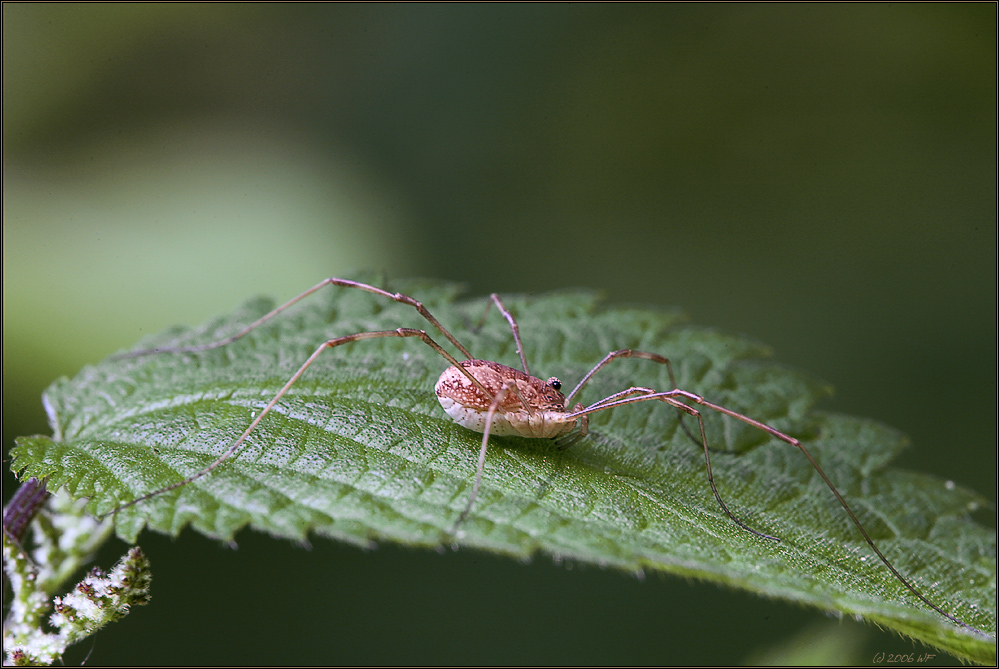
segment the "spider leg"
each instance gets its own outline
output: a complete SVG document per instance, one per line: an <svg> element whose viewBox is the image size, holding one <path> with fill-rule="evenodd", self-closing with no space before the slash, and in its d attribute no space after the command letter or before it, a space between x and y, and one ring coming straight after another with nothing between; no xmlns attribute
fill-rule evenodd
<svg viewBox="0 0 999 669"><path fill-rule="evenodd" d="M670 360L655 353L641 351L628 349L614 351L609 353L588 372L579 382L576 386L566 397L567 404L576 395L595 374L613 360L620 358L640 358L649 360L666 365L670 380L674 388L678 387L676 383Z"/></svg>
<svg viewBox="0 0 999 669"><path fill-rule="evenodd" d="M112 359L130 358L161 353L193 353L214 349L234 342L295 304L323 288L329 285L358 289L386 297L397 302L412 306L457 348L468 359L473 358L468 350L446 329L437 320L422 303L409 296L399 293L393 293L364 283L331 277L322 281L266 314L233 335L206 344L178 347L165 347L133 351L112 356Z"/></svg>
<svg viewBox="0 0 999 669"><path fill-rule="evenodd" d="M714 480L705 428L703 418L698 410L677 399L677 395L693 401L691 396L700 397L680 390L657 392L648 388L633 387L607 397L580 411L575 411L566 417L571 418L590 414L600 411L632 403L651 400L658 400L675 407L679 412L691 415L697 419L701 438L698 443L702 446L705 457L708 482L716 500L727 516L740 527L753 534L769 540L780 541L779 538L757 531L738 518L729 508L721 497Z"/></svg>
<svg viewBox="0 0 999 669"><path fill-rule="evenodd" d="M588 432L588 423L589 413L598 411L603 404L628 396L638 394L647 394L656 393L654 389L639 387L633 387L609 396L587 407L577 404L570 413L579 415L579 429L563 437L556 438L555 442L559 450L564 450L572 446L583 438Z"/></svg>
<svg viewBox="0 0 999 669"><path fill-rule="evenodd" d="M520 397L515 381L506 381L493 398L488 409L486 419L477 466L476 476L470 496L463 511L452 527L451 534L455 533L458 527L466 518L470 512L477 498L481 484L490 433L494 417L499 407L508 394L512 391Z"/></svg>
<svg viewBox="0 0 999 669"><path fill-rule="evenodd" d="M628 349L623 349L609 353L589 371L566 397L567 404L596 373L613 360L620 358L639 358L653 361L666 366L671 385L674 389L678 387L670 360L665 357L655 353ZM680 426L690 439L698 446L702 446L683 419L684 411L678 409ZM600 401L607 401L615 396Z"/></svg>
<svg viewBox="0 0 999 669"><path fill-rule="evenodd" d="M563 437L555 438L554 442L559 450L564 450L572 446L583 438L588 434L588 423L589 415L585 414L579 417L579 424L576 430ZM573 408L573 412L585 411L582 404L578 404Z"/></svg>
<svg viewBox="0 0 999 669"><path fill-rule="evenodd" d="M489 296L491 301L486 303L486 308L476 328L476 332L482 328L492 305L495 304L509 324L515 341L516 347L522 363L523 369L526 374L530 375L529 369L516 320L503 303L498 295L494 293Z"/></svg>
<svg viewBox="0 0 999 669"><path fill-rule="evenodd" d="M757 420L735 411L711 402L696 394L679 389L642 395L636 397L624 397L605 403L601 401L596 409L585 409L581 412L574 412L566 417L578 416L632 403L651 400L663 401L697 417L703 442L709 482L716 499L729 517L741 527L762 537L779 541L778 538L760 533L747 526L732 514L722 500L714 484L703 420L698 410L682 402L683 399L739 420L797 448L801 451L844 509L852 522L880 560L898 580L921 601L939 614L958 625L975 633L990 638L988 634L964 622L940 608L925 596L900 573L880 550L844 498L812 455L799 440Z"/></svg>
<svg viewBox="0 0 999 669"><path fill-rule="evenodd" d="M362 340L387 337L418 337L468 377L477 388L487 396L491 394L479 381L462 367L456 359L432 339L425 331L407 328L400 328L395 330L363 332L330 339L319 346L289 379L242 433L221 456L202 470L178 482L146 494L120 506L103 515L101 519L153 497L191 483L205 476L232 457L261 421L324 351L345 344Z"/></svg>

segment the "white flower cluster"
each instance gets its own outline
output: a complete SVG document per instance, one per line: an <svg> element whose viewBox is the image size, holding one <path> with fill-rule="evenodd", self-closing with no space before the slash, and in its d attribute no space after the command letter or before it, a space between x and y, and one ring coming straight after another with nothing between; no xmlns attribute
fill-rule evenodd
<svg viewBox="0 0 999 669"><path fill-rule="evenodd" d="M50 620L64 638L69 638L75 634L82 638L94 632L102 626L127 614L132 604L146 604L149 600L149 585L151 580L148 561L139 547L133 547L113 569L108 576L96 567L66 596L54 598L55 611ZM70 643L80 640L76 637Z"/></svg>
<svg viewBox="0 0 999 669"><path fill-rule="evenodd" d="M150 563L139 547L132 547L107 575L96 567L67 594L50 600L51 593L71 570L90 554L99 527L79 509L61 509L57 495L48 509L34 519L38 545L31 559L15 538L3 532L3 561L14 595L3 628L4 663L10 665L48 665L60 658L68 646L85 638L108 623L119 619L128 613L132 605L148 603L151 578ZM49 618L54 632L45 630L44 619L53 606L55 611ZM74 524L74 516L77 524L84 524L90 535Z"/></svg>

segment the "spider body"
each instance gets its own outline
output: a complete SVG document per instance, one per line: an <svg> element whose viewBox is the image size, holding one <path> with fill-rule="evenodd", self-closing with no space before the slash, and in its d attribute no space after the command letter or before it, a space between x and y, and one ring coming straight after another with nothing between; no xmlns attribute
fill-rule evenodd
<svg viewBox="0 0 999 669"><path fill-rule="evenodd" d="M561 383L555 376L545 381L505 365L486 360L467 360L445 370L435 386L435 393L444 411L458 424L479 433L485 433L488 424L491 434L501 436L520 436L530 438L557 438L573 432L582 419L565 412L566 398L560 391ZM486 395L466 376L466 371L491 393ZM490 409L496 397L501 397L494 410L491 423L489 419ZM582 405L577 405L576 410L583 410Z"/></svg>

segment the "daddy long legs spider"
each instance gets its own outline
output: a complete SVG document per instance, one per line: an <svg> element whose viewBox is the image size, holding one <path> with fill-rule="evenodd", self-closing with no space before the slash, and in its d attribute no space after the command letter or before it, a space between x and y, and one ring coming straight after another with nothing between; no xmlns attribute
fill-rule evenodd
<svg viewBox="0 0 999 669"><path fill-rule="evenodd" d="M416 299L353 280L328 278L274 309L232 335L206 344L135 351L115 357L127 358L158 354L199 353L231 344L327 285L365 291L412 307L464 357L457 359L424 330L405 327L361 332L335 337L321 343L254 417L240 436L212 463L186 478L133 499L111 511L109 515L205 477L235 455L261 422L326 350L364 340L386 338L417 338L450 363L435 385L435 393L445 412L459 425L482 434L474 482L462 512L458 516L451 531L455 533L472 511L479 494L491 435L553 440L557 448L567 449L587 435L590 415L610 409L652 401L666 404L680 413L682 427L703 452L707 479L713 496L724 513L741 528L767 541L781 541L748 526L729 509L717 488L712 471L709 443L702 412L706 409L739 421L799 450L821 478L874 553L896 579L926 605L955 624L981 635L985 634L942 609L921 593L886 557L818 462L799 440L753 418L710 401L693 392L678 388L670 360L657 353L622 348L608 353L586 373L568 394L563 394L562 382L554 377L543 379L531 375L516 319L496 294L491 295L482 321L494 305L508 323L520 358L522 370L472 356L471 352ZM672 388L665 390L633 385L615 392L588 405L573 402L595 375L616 360L626 358L644 359L665 366ZM697 428L691 432L683 422L684 415L697 422Z"/></svg>

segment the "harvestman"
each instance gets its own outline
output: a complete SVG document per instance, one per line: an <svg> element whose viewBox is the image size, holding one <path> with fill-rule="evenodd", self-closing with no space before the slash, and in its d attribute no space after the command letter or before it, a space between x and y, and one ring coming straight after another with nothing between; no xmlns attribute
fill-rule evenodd
<svg viewBox="0 0 999 669"><path fill-rule="evenodd" d="M726 515L740 527L767 540L780 540L750 528L732 513L722 499L714 482L703 418L694 405L709 408L754 427L799 449L824 481L880 560L919 600L950 621L980 635L990 636L939 608L904 577L882 553L833 483L800 441L754 419L711 402L694 393L678 389L669 359L654 353L627 349L610 352L584 376L568 395L562 395L560 380L554 377L544 380L531 376L516 321L496 294L492 294L482 321L494 303L509 324L524 371L490 361L476 359L418 300L403 294L393 293L360 282L330 277L278 307L229 337L203 345L135 351L117 356L121 358L161 353L197 353L230 344L310 295L328 285L361 289L413 307L466 357L459 361L423 331L410 328L356 333L327 340L316 349L223 454L207 467L183 480L147 494L114 509L111 514L204 477L234 455L253 430L325 350L356 341L387 337L417 337L451 363L438 380L434 390L445 412L459 425L483 434L474 484L469 498L452 531L462 523L472 509L481 485L489 435L554 439L559 449L566 449L587 434L589 415L624 405L653 400L663 402L697 419L708 479L714 497ZM666 391L634 386L610 395L587 406L577 403L570 411L565 408L595 374L617 358L641 358L665 365L674 389Z"/></svg>

